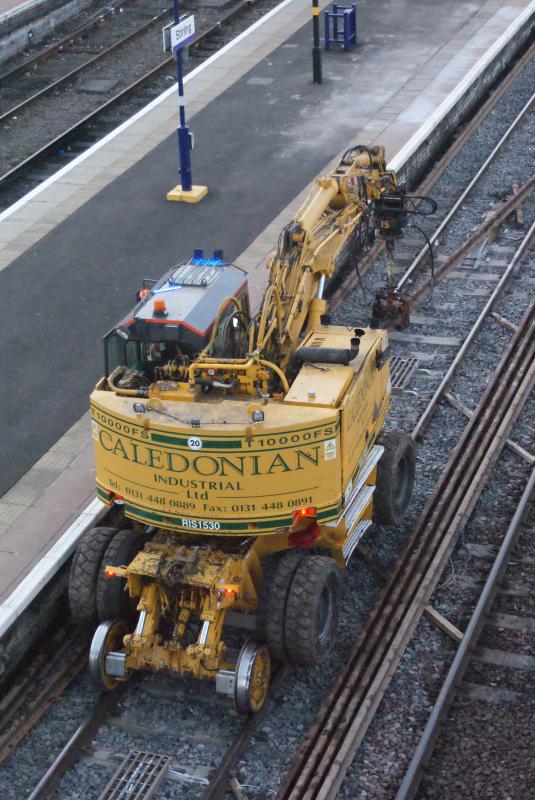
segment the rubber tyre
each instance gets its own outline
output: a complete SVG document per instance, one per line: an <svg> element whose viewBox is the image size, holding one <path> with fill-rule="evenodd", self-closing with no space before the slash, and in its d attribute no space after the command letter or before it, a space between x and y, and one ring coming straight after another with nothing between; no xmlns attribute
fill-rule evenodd
<svg viewBox="0 0 535 800"><path fill-rule="evenodd" d="M384 447L384 452L379 462L377 470L377 479L374 500L373 518L375 522L387 525L400 525L403 521L411 499L414 482L416 461L414 444L409 434L394 431L384 433L377 442Z"/></svg>
<svg viewBox="0 0 535 800"><path fill-rule="evenodd" d="M296 570L292 580L286 606L285 641L287 656L292 662L302 665L316 665L322 662L332 646L336 631L339 616L341 587L340 571L334 560L330 556L310 555L303 559Z"/></svg>
<svg viewBox="0 0 535 800"><path fill-rule="evenodd" d="M270 557L267 565L263 565L264 575L257 608L257 638L266 642L272 657L280 662L288 659L285 648L285 623L287 599L294 574L297 568L305 556L304 552L298 548L283 552L280 556Z"/></svg>
<svg viewBox="0 0 535 800"><path fill-rule="evenodd" d="M69 577L68 588L69 605L73 621L80 627L93 628L98 624L98 617L96 603L96 586L102 558L113 537L117 533L117 529L112 527L95 527L85 532L80 539L72 561Z"/></svg>
<svg viewBox="0 0 535 800"><path fill-rule="evenodd" d="M125 566L129 564L142 547L146 538L144 534L128 530L121 530L115 535L105 552L102 559L102 569L100 570L96 586L96 605L99 621L104 622L111 619L130 620L135 612L135 603L130 597L126 588L126 581L118 576L109 578L104 575L104 567L109 566Z"/></svg>
<svg viewBox="0 0 535 800"><path fill-rule="evenodd" d="M256 618L255 633L254 637L258 642L266 642L266 635L267 619L269 611L271 586L274 575L280 558L280 554L273 555L264 557L261 562L262 572L262 580L260 589L258 593L258 600L255 614Z"/></svg>

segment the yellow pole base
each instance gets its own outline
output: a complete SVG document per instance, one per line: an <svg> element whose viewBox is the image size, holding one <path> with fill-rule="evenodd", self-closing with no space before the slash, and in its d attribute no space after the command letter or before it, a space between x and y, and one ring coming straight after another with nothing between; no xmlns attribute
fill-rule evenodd
<svg viewBox="0 0 535 800"><path fill-rule="evenodd" d="M205 186L193 185L190 191L183 190L180 184L171 189L167 194L165 198L169 201L178 202L185 202L195 204L201 201L208 193L208 187Z"/></svg>

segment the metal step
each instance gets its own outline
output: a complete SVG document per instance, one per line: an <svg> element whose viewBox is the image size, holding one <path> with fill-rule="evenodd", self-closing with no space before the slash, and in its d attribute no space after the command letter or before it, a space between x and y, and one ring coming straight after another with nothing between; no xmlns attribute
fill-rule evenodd
<svg viewBox="0 0 535 800"><path fill-rule="evenodd" d="M365 519L360 521L353 532L348 538L343 548L343 555L346 563L348 563L356 547L366 531L371 525L373 521Z"/></svg>
<svg viewBox="0 0 535 800"><path fill-rule="evenodd" d="M353 501L345 516L346 530L351 531L370 502L375 489L375 486L364 485Z"/></svg>
<svg viewBox="0 0 535 800"><path fill-rule="evenodd" d="M144 751L132 750L127 755L97 800L149 800L154 797L167 774L171 761L171 756Z"/></svg>
<svg viewBox="0 0 535 800"><path fill-rule="evenodd" d="M379 445L375 445L371 450L362 468L354 485L346 488L346 494L349 488L349 493L346 499L342 513L335 524L337 527L349 512L358 494L373 470L379 461L384 451L383 447Z"/></svg>

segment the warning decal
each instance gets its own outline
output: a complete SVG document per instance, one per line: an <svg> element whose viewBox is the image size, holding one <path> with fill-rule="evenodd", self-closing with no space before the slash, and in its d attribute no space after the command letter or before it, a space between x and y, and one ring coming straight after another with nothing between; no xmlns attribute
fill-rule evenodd
<svg viewBox="0 0 535 800"><path fill-rule="evenodd" d="M329 460L336 459L337 455L337 448L336 439L329 439L324 441L324 457L325 461Z"/></svg>

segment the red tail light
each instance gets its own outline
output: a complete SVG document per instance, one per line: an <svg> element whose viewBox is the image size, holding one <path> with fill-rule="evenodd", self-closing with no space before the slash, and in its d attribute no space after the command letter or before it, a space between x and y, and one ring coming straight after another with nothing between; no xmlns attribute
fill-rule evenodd
<svg viewBox="0 0 535 800"><path fill-rule="evenodd" d="M315 507L303 507L293 512L293 524L295 525L299 520L307 518L317 518L317 511Z"/></svg>
<svg viewBox="0 0 535 800"><path fill-rule="evenodd" d="M320 527L314 519L308 527L302 530L292 532L288 537L288 543L290 546L306 548L312 545L320 535Z"/></svg>
<svg viewBox="0 0 535 800"><path fill-rule="evenodd" d="M293 512L293 523L292 528L297 528L297 530L292 530L288 538L288 544L291 546L307 548L311 546L320 535L320 529L317 520L317 509L314 507L303 507Z"/></svg>

